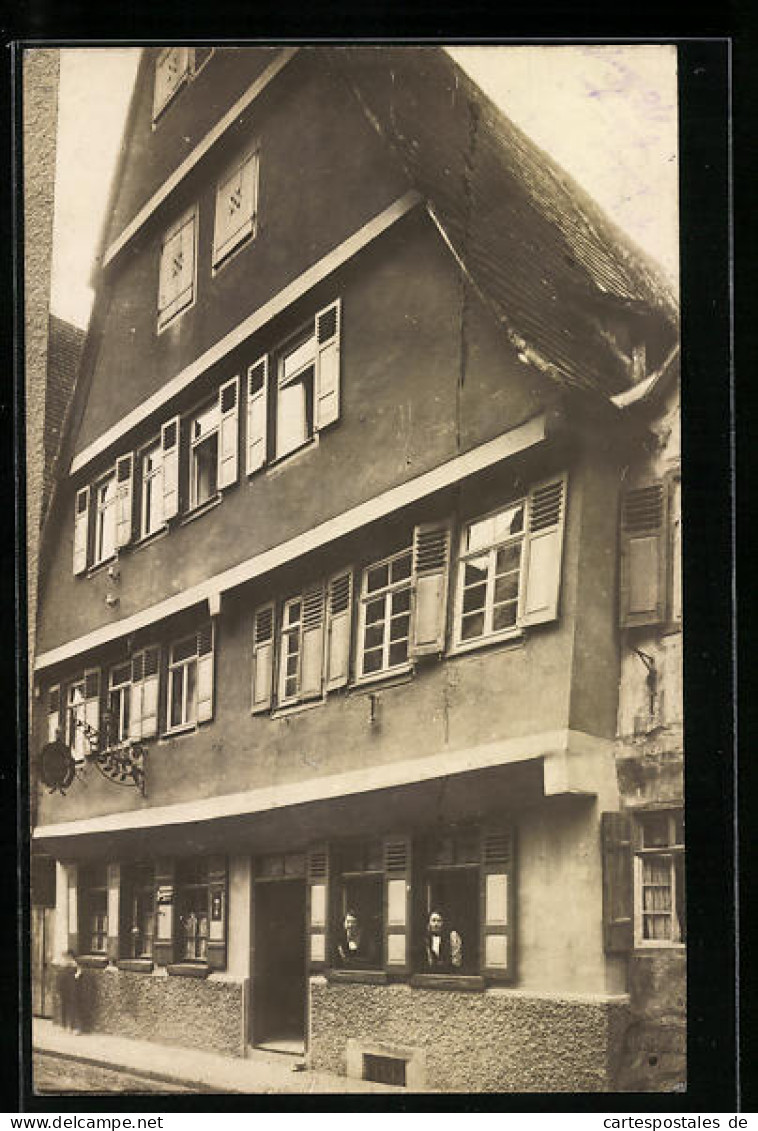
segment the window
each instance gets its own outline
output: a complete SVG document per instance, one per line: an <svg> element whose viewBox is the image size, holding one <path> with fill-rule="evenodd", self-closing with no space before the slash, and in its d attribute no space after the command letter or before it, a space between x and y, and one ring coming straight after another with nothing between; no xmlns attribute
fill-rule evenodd
<svg viewBox="0 0 758 1131"><path fill-rule="evenodd" d="M314 328L310 328L280 353L277 363L277 389L275 435L275 458L281 458L305 444L313 435L313 411L316 341Z"/></svg>
<svg viewBox="0 0 758 1131"><path fill-rule="evenodd" d="M129 738L136 740L153 737L158 733L158 711L160 652L157 647L150 647L133 655L131 661L131 678L129 720Z"/></svg>
<svg viewBox="0 0 758 1131"><path fill-rule="evenodd" d="M408 549L374 564L363 571L361 585L359 639L359 679L406 667L409 659L412 576L412 550Z"/></svg>
<svg viewBox="0 0 758 1131"><path fill-rule="evenodd" d="M216 199L213 256L213 266L218 267L245 239L254 237L256 221L258 165L258 155L249 153L236 161L230 171L218 185Z"/></svg>
<svg viewBox="0 0 758 1131"><path fill-rule="evenodd" d="M174 644L170 652L168 679L168 731L185 728L212 718L213 700L213 626L209 624L200 630Z"/></svg>
<svg viewBox="0 0 758 1131"><path fill-rule="evenodd" d="M279 663L278 702L282 705L305 698L320 696L322 692L323 653L324 645L324 595L322 586L317 586L304 594L286 601L282 613Z"/></svg>
<svg viewBox="0 0 758 1131"><path fill-rule="evenodd" d="M147 448L142 454L141 467L142 484L141 491L141 506L140 537L146 537L154 533L164 525L163 449L162 443L159 441Z"/></svg>
<svg viewBox="0 0 758 1131"><path fill-rule="evenodd" d="M381 840L355 842L341 846L338 853L339 870L336 938L334 944L334 964L336 968L369 969L382 968L383 962L384 915L383 910L384 884L383 844Z"/></svg>
<svg viewBox="0 0 758 1131"><path fill-rule="evenodd" d="M108 745L114 744L126 741L130 735L130 712L132 689L131 679L132 673L132 665L130 661L117 667L111 669L109 679L109 712Z"/></svg>
<svg viewBox="0 0 758 1131"><path fill-rule="evenodd" d="M99 719L100 675L99 670L93 669L68 684L66 701L67 707L65 739L76 761L83 761L90 753L93 746L97 747Z"/></svg>
<svg viewBox="0 0 758 1131"><path fill-rule="evenodd" d="M189 858L178 862L176 870L176 904L177 920L175 957L179 961L202 961L217 969L224 969L226 961L226 861L221 857Z"/></svg>
<svg viewBox="0 0 758 1131"><path fill-rule="evenodd" d="M158 308L158 330L162 329L176 316L194 301L195 289L196 234L197 214L194 207L168 230L162 240L160 252Z"/></svg>
<svg viewBox="0 0 758 1131"><path fill-rule="evenodd" d="M161 50L156 60L153 111L153 122L157 119L174 97L184 82L189 77L190 67L190 49L183 47L171 47Z"/></svg>
<svg viewBox="0 0 758 1131"><path fill-rule="evenodd" d="M479 883L480 837L477 829L437 836L428 842L425 849L425 870L421 921L424 932L424 944L418 948L419 970L427 972L479 973ZM428 924L433 913L441 916L443 929L435 938L428 933Z"/></svg>
<svg viewBox="0 0 758 1131"><path fill-rule="evenodd" d="M125 958L148 958L152 956L155 924L155 886L153 865L149 863L138 863L125 870L122 885L122 898L125 903L124 923L126 928L127 937L122 939L122 951Z"/></svg>
<svg viewBox="0 0 758 1131"><path fill-rule="evenodd" d="M94 550L93 564L98 564L110 558L115 554L116 545L117 503L118 496L115 472L95 486L95 517Z"/></svg>
<svg viewBox="0 0 758 1131"><path fill-rule="evenodd" d="M213 404L192 419L190 427L190 508L194 508L214 497L217 491L218 444L218 432L219 422L217 405Z"/></svg>
<svg viewBox="0 0 758 1131"><path fill-rule="evenodd" d="M521 500L500 511L468 524L463 531L458 580L458 610L456 620L456 643L496 637L516 627L524 532L525 501Z"/></svg>
<svg viewBox="0 0 758 1131"><path fill-rule="evenodd" d="M81 869L79 887L81 900L81 908L79 926L79 950L85 953L98 954L107 954L108 922L108 886L106 865L99 865Z"/></svg>
<svg viewBox="0 0 758 1131"><path fill-rule="evenodd" d="M637 813L637 842L635 868L635 932L637 945L653 947L684 943L686 938L684 868L684 841L683 814L681 810Z"/></svg>
<svg viewBox="0 0 758 1131"><path fill-rule="evenodd" d="M60 685L56 685L48 688L47 707L47 742L55 742L60 736L61 692Z"/></svg>
<svg viewBox="0 0 758 1131"><path fill-rule="evenodd" d="M665 623L672 629L681 625L681 486L680 473L678 469L669 472L662 480L628 488L621 501L620 541L620 575L619 624L626 628Z"/></svg>

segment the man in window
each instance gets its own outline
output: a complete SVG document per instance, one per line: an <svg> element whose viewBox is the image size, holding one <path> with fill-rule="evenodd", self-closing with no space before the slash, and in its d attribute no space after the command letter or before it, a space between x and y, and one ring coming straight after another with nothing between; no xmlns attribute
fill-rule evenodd
<svg viewBox="0 0 758 1131"><path fill-rule="evenodd" d="M425 939L425 967L430 972L459 972L463 963L463 943L460 934L455 930L447 930L443 914L438 910L433 910L429 917Z"/></svg>
<svg viewBox="0 0 758 1131"><path fill-rule="evenodd" d="M336 951L339 965L346 967L363 968L374 964L376 953L376 939L371 937L371 932L365 930L359 922L357 915L353 910L347 910L342 927L338 934Z"/></svg>

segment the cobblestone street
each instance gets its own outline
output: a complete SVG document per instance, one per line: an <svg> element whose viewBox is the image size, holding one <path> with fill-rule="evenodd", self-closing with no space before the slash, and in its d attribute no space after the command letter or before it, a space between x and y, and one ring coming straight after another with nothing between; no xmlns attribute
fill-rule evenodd
<svg viewBox="0 0 758 1131"><path fill-rule="evenodd" d="M32 1062L34 1091L40 1095L82 1093L94 1094L119 1093L186 1093L192 1090L179 1085L153 1080L133 1074L105 1068L46 1054L35 1053Z"/></svg>

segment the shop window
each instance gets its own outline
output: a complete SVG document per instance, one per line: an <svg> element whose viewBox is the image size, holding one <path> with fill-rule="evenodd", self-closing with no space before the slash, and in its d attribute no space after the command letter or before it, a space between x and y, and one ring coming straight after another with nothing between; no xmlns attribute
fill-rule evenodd
<svg viewBox="0 0 758 1131"><path fill-rule="evenodd" d="M79 873L79 893L80 907L79 930L79 949L81 953L98 954L106 954L108 937L108 885L106 865L98 865L87 868L82 868Z"/></svg>
<svg viewBox="0 0 758 1131"><path fill-rule="evenodd" d="M168 673L168 733L211 719L213 711L213 652L214 632L212 624L208 624L198 631L176 642L170 649Z"/></svg>
<svg viewBox="0 0 758 1131"><path fill-rule="evenodd" d="M159 331L169 324L173 319L192 304L195 298L196 276L196 242L197 210L193 207L168 229L161 241L159 267L158 312L158 327Z"/></svg>
<svg viewBox="0 0 758 1131"><path fill-rule="evenodd" d="M381 840L355 842L341 846L336 854L338 871L337 882L337 922L335 932L333 961L336 968L353 969L381 969L383 964L384 912L384 878L383 845Z"/></svg>
<svg viewBox="0 0 758 1131"><path fill-rule="evenodd" d="M257 153L248 153L236 162L218 186L216 196L213 254L213 266L218 267L244 241L255 236L257 200L258 162Z"/></svg>
<svg viewBox="0 0 758 1131"><path fill-rule="evenodd" d="M109 745L126 741L130 734L130 713L132 693L132 666L131 661L109 670L109 713L107 733L107 741Z"/></svg>
<svg viewBox="0 0 758 1131"><path fill-rule="evenodd" d="M410 548L374 564L363 571L361 583L359 633L359 679L394 670L402 670L408 666L411 615L412 571L412 552Z"/></svg>
<svg viewBox="0 0 758 1131"><path fill-rule="evenodd" d="M679 811L651 811L636 814L635 884L635 941L637 946L650 947L683 944L686 940L683 812Z"/></svg>
<svg viewBox="0 0 758 1131"><path fill-rule="evenodd" d="M122 951L127 958L152 958L155 927L155 882L153 865L149 863L138 863L124 870L122 885L122 898L124 902L124 928L122 940Z"/></svg>
<svg viewBox="0 0 758 1131"><path fill-rule="evenodd" d="M176 863L176 961L181 962L207 962L212 968L223 969L226 964L226 863L221 857L189 858Z"/></svg>

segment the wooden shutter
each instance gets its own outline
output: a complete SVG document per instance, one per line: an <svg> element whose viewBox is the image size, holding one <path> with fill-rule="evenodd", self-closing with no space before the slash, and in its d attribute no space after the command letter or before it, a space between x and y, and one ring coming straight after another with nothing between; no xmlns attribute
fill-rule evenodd
<svg viewBox="0 0 758 1131"><path fill-rule="evenodd" d="M163 424L161 431L162 463L163 517L165 521L177 515L179 508L179 489L180 419L178 415Z"/></svg>
<svg viewBox="0 0 758 1131"><path fill-rule="evenodd" d="M121 876L121 871L119 863L107 863L107 953L110 961L115 962L119 957L120 894Z"/></svg>
<svg viewBox="0 0 758 1131"><path fill-rule="evenodd" d="M208 859L209 931L207 950L207 959L210 966L217 970L225 970L227 963L227 902L228 898L227 877L227 860L222 856L212 856Z"/></svg>
<svg viewBox="0 0 758 1131"><path fill-rule="evenodd" d="M340 368L341 304L339 299L317 314L315 322L316 328L315 403L314 412L314 424L317 431L335 422L340 416Z"/></svg>
<svg viewBox="0 0 758 1131"><path fill-rule="evenodd" d="M124 546L130 542L132 535L133 464L133 457L131 453L118 459L116 465L116 485L117 489L116 514L116 543L118 547Z"/></svg>
<svg viewBox="0 0 758 1131"><path fill-rule="evenodd" d="M155 884L155 926L153 944L153 959L158 966L165 966L174 961L175 948L174 935L175 889L175 874L174 861L170 859L158 859L155 864L154 880Z"/></svg>
<svg viewBox="0 0 758 1131"><path fill-rule="evenodd" d="M411 840L406 836L385 838L383 845L384 869L384 964L389 973L400 975L409 973L411 968Z"/></svg>
<svg viewBox="0 0 758 1131"><path fill-rule="evenodd" d="M274 643L274 603L269 603L256 610L254 617L252 675L252 712L257 713L269 710L272 702L273 659Z"/></svg>
<svg viewBox="0 0 758 1131"><path fill-rule="evenodd" d="M217 192L214 234L214 266L218 263L230 252L253 230L255 217L256 195L256 173L257 157L248 154L220 184Z"/></svg>
<svg viewBox="0 0 758 1131"><path fill-rule="evenodd" d="M52 742L56 740L61 726L61 689L60 685L53 685L48 690L47 723L47 741Z"/></svg>
<svg viewBox="0 0 758 1131"><path fill-rule="evenodd" d="M156 61L156 66L153 111L153 119L157 118L171 99L188 72L189 66L189 49L185 47L173 47L163 50Z"/></svg>
<svg viewBox="0 0 758 1131"><path fill-rule="evenodd" d="M84 720L95 732L99 732L100 718L100 700L101 678L99 669L95 668L86 670L84 677L84 696L85 700L84 711ZM101 744L99 737L93 740L93 746L99 750ZM87 748L90 740L86 738Z"/></svg>
<svg viewBox="0 0 758 1131"><path fill-rule="evenodd" d="M214 624L210 622L197 632L197 651L198 655L197 666L197 714L198 722L209 721L213 716L214 682Z"/></svg>
<svg viewBox="0 0 758 1131"><path fill-rule="evenodd" d="M682 541L681 518L681 475L679 469L668 476L668 522L670 529L670 540L669 571L670 575L668 620L673 624L680 624L682 619Z"/></svg>
<svg viewBox="0 0 758 1131"><path fill-rule="evenodd" d="M625 952L633 947L633 865L632 820L629 814L616 811L602 812L601 819L603 881L603 926L605 950L612 953Z"/></svg>
<svg viewBox="0 0 758 1131"><path fill-rule="evenodd" d="M247 454L246 469L248 475L253 473L265 464L266 458L267 432L268 359L266 355L260 358L248 369L247 380L247 424L246 447Z"/></svg>
<svg viewBox="0 0 758 1131"><path fill-rule="evenodd" d="M129 738L138 741L142 736L142 701L144 666L144 653L138 653L132 657L131 665L130 712L129 725Z"/></svg>
<svg viewBox="0 0 758 1131"><path fill-rule="evenodd" d="M505 981L513 980L515 974L515 935L514 926L515 904L515 870L514 835L512 829L483 829L481 845L480 884L480 969L482 974L490 978ZM464 958L466 944L464 939Z"/></svg>
<svg viewBox="0 0 758 1131"><path fill-rule="evenodd" d="M154 737L158 731L159 668L160 651L156 646L144 650L143 678L141 700L141 738Z"/></svg>
<svg viewBox="0 0 758 1131"><path fill-rule="evenodd" d="M90 490L88 486L76 492L73 552L73 571L76 576L85 571L87 567L89 528L89 502Z"/></svg>
<svg viewBox="0 0 758 1131"><path fill-rule="evenodd" d="M235 377L221 386L219 392L219 438L217 460L218 458L218 488L227 487L237 482L238 474L238 426L239 376Z"/></svg>
<svg viewBox="0 0 758 1131"><path fill-rule="evenodd" d="M78 917L78 866L74 864L68 864L66 869L67 875L67 948L74 953L78 953L79 924Z"/></svg>
<svg viewBox="0 0 758 1131"><path fill-rule="evenodd" d="M310 973L318 973L327 967L330 963L331 932L330 897L330 878L331 866L329 847L325 842L309 847L307 863L307 949L306 960Z"/></svg>
<svg viewBox="0 0 758 1131"><path fill-rule="evenodd" d="M192 212L186 219L181 229L181 249L182 263L178 297L185 299L176 306L178 310L191 300L194 284L195 262L195 237L196 213Z"/></svg>
<svg viewBox="0 0 758 1131"><path fill-rule="evenodd" d="M667 517L666 496L661 482L627 490L622 500L620 540L620 595L619 610L621 628L660 623L666 616L666 577L667 573L666 536Z"/></svg>
<svg viewBox="0 0 758 1131"><path fill-rule="evenodd" d="M352 626L352 595L353 576L352 569L333 575L328 582L327 591L327 613L328 619L327 636L326 683L327 692L343 687L348 683L349 673Z"/></svg>
<svg viewBox="0 0 758 1131"><path fill-rule="evenodd" d="M446 620L451 532L449 522L417 524L414 531L413 548L413 568L415 599L410 655L414 658L441 653L445 648Z"/></svg>
<svg viewBox="0 0 758 1131"><path fill-rule="evenodd" d="M303 596L302 648L301 665L301 682L300 695L304 700L321 696L323 687L324 651L324 592L323 585L306 590Z"/></svg>
<svg viewBox="0 0 758 1131"><path fill-rule="evenodd" d="M529 491L522 562L522 578L517 624L525 626L548 622L557 618L561 573L563 539L566 503L566 475L551 478L536 485Z"/></svg>

